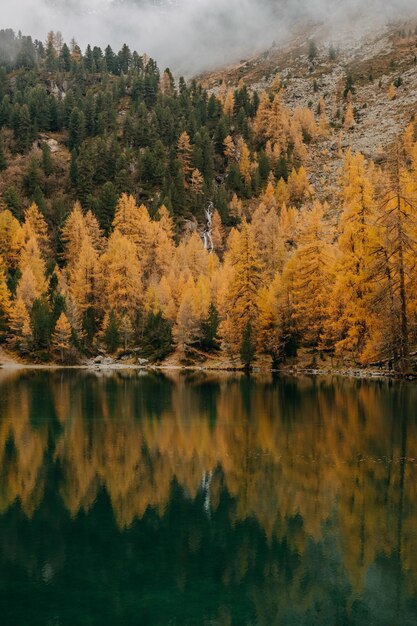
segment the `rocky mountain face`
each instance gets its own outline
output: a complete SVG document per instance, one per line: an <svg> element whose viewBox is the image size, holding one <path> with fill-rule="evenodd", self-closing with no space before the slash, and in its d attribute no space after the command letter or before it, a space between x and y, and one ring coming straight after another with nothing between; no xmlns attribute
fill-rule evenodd
<svg viewBox="0 0 417 626"><path fill-rule="evenodd" d="M311 179L320 197L331 197L343 159L343 154L349 146L353 152L360 151L368 158L378 161L386 148L402 133L417 114L417 18L398 23L392 23L376 29L370 20L357 29L347 27L333 33L323 26L311 25L300 29L287 45L274 45L264 52L223 69L201 75L199 79L206 88L215 92L224 87L223 82L229 89L243 81L251 90L263 91L275 88L278 82L281 86L282 101L292 109L299 107L311 107L316 113L319 100L323 99L330 124L328 137L320 139L310 146L307 168ZM349 130L345 128L343 120L348 100L353 104L355 122Z"/></svg>

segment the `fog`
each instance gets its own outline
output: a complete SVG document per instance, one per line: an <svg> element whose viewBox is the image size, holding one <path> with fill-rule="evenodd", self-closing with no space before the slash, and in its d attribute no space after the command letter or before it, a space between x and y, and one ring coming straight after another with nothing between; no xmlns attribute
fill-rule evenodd
<svg viewBox="0 0 417 626"><path fill-rule="evenodd" d="M338 33L347 29L354 33L370 25L374 27L389 20L405 18L409 13L417 13L416 0L320 0L10 0L0 0L0 28L11 28L44 41L49 30L60 30L68 42L73 36L83 49L88 43L105 47L108 43L117 50L124 42L140 53L145 52L156 59L161 67L169 66L173 71L188 74L223 65L269 47L273 41L282 43L303 21L324 22L328 24L332 39L337 43Z"/></svg>

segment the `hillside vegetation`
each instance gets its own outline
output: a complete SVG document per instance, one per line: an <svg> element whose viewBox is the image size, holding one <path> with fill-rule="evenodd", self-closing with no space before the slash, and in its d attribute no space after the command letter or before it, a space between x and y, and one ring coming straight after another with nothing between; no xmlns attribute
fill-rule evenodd
<svg viewBox="0 0 417 626"><path fill-rule="evenodd" d="M279 366L296 363L308 366L382 365L404 373L413 370L413 355L417 342L417 274L415 269L417 222L417 148L414 118L417 107L417 36L414 22L366 35L356 41L325 44L325 35L319 28L281 48L187 83L125 46L119 51L88 46L83 53L74 40L68 46L58 33L50 33L45 44L9 31L0 31L0 312L2 345L33 359L73 362L105 352L131 359L250 367L255 362Z"/></svg>

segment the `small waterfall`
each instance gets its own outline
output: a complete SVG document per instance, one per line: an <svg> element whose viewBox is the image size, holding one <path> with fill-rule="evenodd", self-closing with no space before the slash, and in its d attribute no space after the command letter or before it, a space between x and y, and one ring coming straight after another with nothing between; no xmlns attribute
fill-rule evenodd
<svg viewBox="0 0 417 626"><path fill-rule="evenodd" d="M214 212L214 205L212 201L211 201L208 206L204 211L206 220L206 225L202 233L204 248L210 252L210 253L214 251L214 247L212 237L212 220Z"/></svg>

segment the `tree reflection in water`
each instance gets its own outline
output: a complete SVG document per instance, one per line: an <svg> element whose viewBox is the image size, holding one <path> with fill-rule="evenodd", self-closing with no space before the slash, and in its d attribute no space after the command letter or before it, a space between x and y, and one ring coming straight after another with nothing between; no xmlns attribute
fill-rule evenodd
<svg viewBox="0 0 417 626"><path fill-rule="evenodd" d="M417 612L417 415L417 385L329 378L277 379L195 374L155 375L136 372L32 371L0 372L0 584L5 624L223 624L227 625L336 624L415 624Z"/></svg>

